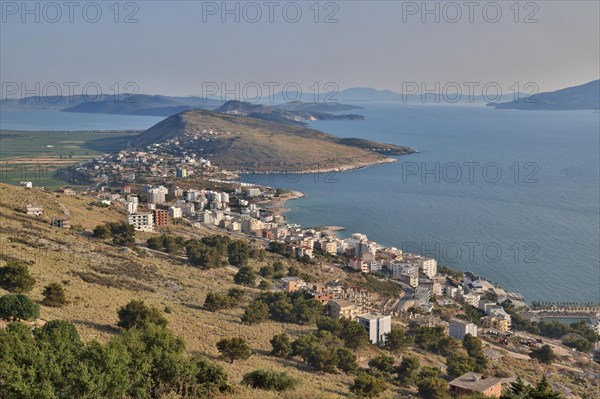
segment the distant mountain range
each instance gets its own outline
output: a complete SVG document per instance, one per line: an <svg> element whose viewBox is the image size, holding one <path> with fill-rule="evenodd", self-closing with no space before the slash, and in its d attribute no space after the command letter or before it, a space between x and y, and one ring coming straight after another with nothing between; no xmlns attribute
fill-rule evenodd
<svg viewBox="0 0 600 399"><path fill-rule="evenodd" d="M389 90L381 90L370 88L350 88L336 92L321 93L317 99L313 93L277 93L259 104L236 101L222 101L217 98L207 98L195 96L179 97L139 94L129 96L123 95L116 98L111 95L103 95L93 101L83 96L44 98L46 97L29 97L22 100L18 99L3 100L0 105L3 110L54 110L68 112L161 116L167 117L190 109L217 110L244 115L253 113L252 117L289 123L302 123L307 120L346 119L362 119L362 116L354 114L343 115L335 114L344 111L360 109L356 104L364 103L399 102L409 104L462 104L473 103L492 106L498 109L557 110L600 109L600 79L583 85L531 96L521 93L506 93L493 103L481 95L470 97L466 86L462 93L447 93L443 96L431 94L404 94Z"/></svg>
<svg viewBox="0 0 600 399"><path fill-rule="evenodd" d="M320 97L323 99L328 99L333 103L337 103L346 105L350 104L371 103L383 103L388 102L412 104L412 105L425 104L430 105L441 104L466 104L471 103L484 105L490 100L480 95L469 96L469 88L465 86L461 92L452 92L449 90L443 94L437 94L437 99L433 93L422 94L405 94L389 90L382 90L371 88L350 88L335 92L322 93ZM309 101L314 98L314 93L298 93L293 92L285 94L279 93L274 96L274 102L284 102L285 98L301 99L305 101ZM501 96L497 101L507 101L511 100L515 97L515 93L508 93Z"/></svg>
<svg viewBox="0 0 600 399"><path fill-rule="evenodd" d="M541 110L600 110L600 80L597 80L578 86L563 89L552 92L546 92L524 97L514 101L499 103L492 103L487 104L497 109Z"/></svg>
<svg viewBox="0 0 600 399"><path fill-rule="evenodd" d="M395 161L389 156L410 154L416 151L408 147L380 143L361 139L341 138L316 130L301 126L294 126L263 119L249 117L238 114L200 110L191 110L174 115L160 122L132 140L130 144L135 147L162 147L162 152L193 153L207 157L216 165L229 169L241 169L258 172L262 170L300 172L351 169L376 164ZM248 107L247 103L233 104L226 103L236 111L245 107L250 114L253 107Z"/></svg>
<svg viewBox="0 0 600 399"><path fill-rule="evenodd" d="M92 100L88 97L80 95L75 96L43 97L28 97L24 99L9 99L2 101L1 105L3 110L28 110L33 109L44 110L56 110L66 112L141 115L168 116L191 108L204 109L213 109L223 104L221 101L199 97L173 97L157 95L136 94L138 95L102 95Z"/></svg>
<svg viewBox="0 0 600 399"><path fill-rule="evenodd" d="M247 110L251 110L255 117L290 123L301 123L305 120L349 119L365 119L360 115L353 114L347 115L336 115L328 113L358 109L362 107L334 102L309 102L303 101L283 102L279 105L272 102L267 105L254 104L238 101L225 102L217 99L191 96L187 97L173 97L158 95L136 94L138 95L121 95L117 97L110 95L102 95L92 101L87 97L83 96L35 97L28 97L24 99L7 99L0 103L3 110L53 110L65 112L158 116L170 116L185 111L193 109L214 110L219 108L221 112L238 113L244 115L248 114Z"/></svg>

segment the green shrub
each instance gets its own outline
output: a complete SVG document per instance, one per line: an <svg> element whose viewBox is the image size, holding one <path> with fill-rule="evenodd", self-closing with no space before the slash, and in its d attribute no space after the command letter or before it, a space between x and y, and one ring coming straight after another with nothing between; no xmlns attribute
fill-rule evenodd
<svg viewBox="0 0 600 399"><path fill-rule="evenodd" d="M0 298L0 317L14 320L18 319L27 320L35 320L39 315L39 305L23 294L9 294Z"/></svg>
<svg viewBox="0 0 600 399"><path fill-rule="evenodd" d="M0 286L8 291L18 293L25 293L31 291L36 281L30 274L26 264L19 262L9 261L6 266L0 268Z"/></svg>
<svg viewBox="0 0 600 399"><path fill-rule="evenodd" d="M294 389L299 384L298 380L290 376L285 372L278 372L267 370L256 370L245 374L243 377L242 384L255 388L267 390L280 391L278 392Z"/></svg>
<svg viewBox="0 0 600 399"><path fill-rule="evenodd" d="M159 310L153 307L146 305L143 301L133 300L118 310L118 318L119 316L118 326L127 329L135 328L142 329L146 328L148 325L152 324L163 327L167 326L167 320L161 315Z"/></svg>

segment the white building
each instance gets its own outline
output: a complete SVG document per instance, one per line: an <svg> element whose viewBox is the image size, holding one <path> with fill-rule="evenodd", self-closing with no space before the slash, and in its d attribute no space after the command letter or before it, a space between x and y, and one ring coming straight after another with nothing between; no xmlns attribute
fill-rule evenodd
<svg viewBox="0 0 600 399"><path fill-rule="evenodd" d="M211 212L207 210L203 211L205 212L200 213L199 217L199 221L204 224L213 224L214 222L213 216Z"/></svg>
<svg viewBox="0 0 600 399"><path fill-rule="evenodd" d="M39 206L34 206L30 204L29 203L26 207L26 213L27 215L40 216L43 214L43 207Z"/></svg>
<svg viewBox="0 0 600 399"><path fill-rule="evenodd" d="M20 184L21 187L30 188L34 187L33 186L32 182L30 181L21 181Z"/></svg>
<svg viewBox="0 0 600 399"><path fill-rule="evenodd" d="M142 231L153 231L154 222L152 213L136 213L128 215L128 224L133 225L135 230Z"/></svg>
<svg viewBox="0 0 600 399"><path fill-rule="evenodd" d="M159 186L159 187L152 188L148 190L148 201L149 203L158 204L162 204L166 202L166 195L168 194L168 190L167 188L163 186Z"/></svg>
<svg viewBox="0 0 600 399"><path fill-rule="evenodd" d="M455 318L450 320L449 327L449 332L450 336L459 340L462 340L466 334L470 334L475 337L477 337L477 326L474 324L465 320L457 319Z"/></svg>
<svg viewBox="0 0 600 399"><path fill-rule="evenodd" d="M432 278L436 276L437 274L437 261L434 259L425 259L422 264L422 268L423 274L427 276L428 278Z"/></svg>
<svg viewBox="0 0 600 399"><path fill-rule="evenodd" d="M178 206L180 207L183 214L184 215L188 217L192 217L195 216L196 212L194 203L183 203Z"/></svg>
<svg viewBox="0 0 600 399"><path fill-rule="evenodd" d="M450 298L457 299L461 293L461 291L459 288L451 286L452 285L446 285L445 288L445 295Z"/></svg>
<svg viewBox="0 0 600 399"><path fill-rule="evenodd" d="M367 329L370 341L374 344L385 342L385 334L390 333L391 331L391 315L386 315L378 314L372 313L374 314L364 314L357 316L357 321L359 324Z"/></svg>
<svg viewBox="0 0 600 399"><path fill-rule="evenodd" d="M182 218L182 209L179 207L178 207L173 206L169 207L169 214L172 219L175 219Z"/></svg>
<svg viewBox="0 0 600 399"><path fill-rule="evenodd" d="M125 209L128 214L136 213L138 208L138 203L136 202L125 202Z"/></svg>
<svg viewBox="0 0 600 399"><path fill-rule="evenodd" d="M480 295L474 294L464 294L462 297L463 301L468 304L477 308L480 300Z"/></svg>

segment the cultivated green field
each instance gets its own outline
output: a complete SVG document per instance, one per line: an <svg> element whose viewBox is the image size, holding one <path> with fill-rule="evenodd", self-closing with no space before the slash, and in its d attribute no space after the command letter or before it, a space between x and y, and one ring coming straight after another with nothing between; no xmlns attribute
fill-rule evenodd
<svg viewBox="0 0 600 399"><path fill-rule="evenodd" d="M53 188L65 185L64 181L56 179L54 175L57 169L66 167L89 159L104 153L116 151L123 147L129 140L141 132L138 131L25 131L0 130L0 182L11 184L16 184L24 180L32 181L35 186L42 186Z"/></svg>

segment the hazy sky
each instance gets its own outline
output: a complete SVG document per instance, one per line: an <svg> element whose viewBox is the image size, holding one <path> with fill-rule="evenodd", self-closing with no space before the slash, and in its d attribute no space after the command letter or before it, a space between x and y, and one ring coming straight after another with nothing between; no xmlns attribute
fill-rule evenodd
<svg viewBox="0 0 600 399"><path fill-rule="evenodd" d="M505 91L514 83L536 82L543 92L598 79L600 66L600 1L548 1L520 2L516 8L513 1L488 1L427 2L426 7L434 12L426 15L422 2L390 1L324 1L316 4L312 1L282 2L274 1L240 2L228 1L226 7L234 12L225 15L225 2L179 1L152 1L120 2L118 16L113 2L76 2L72 9L61 0L48 7L45 2L28 2L26 11L21 3L2 0L0 80L4 82L26 82L29 88L35 83L96 82L106 92L114 81L122 88L127 82L135 82L140 92L174 95L204 94L208 82L233 84L255 82L264 87L271 82L284 84L296 81L305 92L315 81L321 86L334 81L341 88L359 86L402 91L403 82L426 82L432 88L434 83L498 82Z"/></svg>

